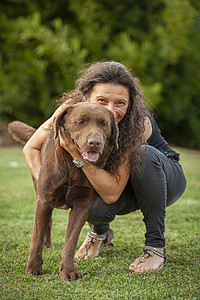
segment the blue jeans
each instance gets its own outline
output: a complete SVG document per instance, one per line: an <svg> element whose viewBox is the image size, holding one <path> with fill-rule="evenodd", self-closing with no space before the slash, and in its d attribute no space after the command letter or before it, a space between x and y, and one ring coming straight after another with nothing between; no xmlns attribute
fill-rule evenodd
<svg viewBox="0 0 200 300"><path fill-rule="evenodd" d="M144 217L143 220L146 226L145 245L156 247L165 247L165 241L164 235L165 227L165 223L166 207L177 201L183 193L186 187L186 180L181 166L178 160L167 157L154 147L150 146L142 146L142 159L139 168L135 170L119 199L114 204L106 204L99 196L94 202L90 209L88 220L93 231L99 234L105 233L109 227L109 223L115 219L115 215L124 215L135 211L139 209L142 211Z"/></svg>

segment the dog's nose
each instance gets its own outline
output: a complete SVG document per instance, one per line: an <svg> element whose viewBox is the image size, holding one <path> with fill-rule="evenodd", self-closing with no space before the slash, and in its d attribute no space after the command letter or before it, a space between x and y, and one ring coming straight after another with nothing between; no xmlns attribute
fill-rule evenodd
<svg viewBox="0 0 200 300"><path fill-rule="evenodd" d="M98 146L100 146L101 142L98 138L90 138L88 141L88 145L91 147Z"/></svg>

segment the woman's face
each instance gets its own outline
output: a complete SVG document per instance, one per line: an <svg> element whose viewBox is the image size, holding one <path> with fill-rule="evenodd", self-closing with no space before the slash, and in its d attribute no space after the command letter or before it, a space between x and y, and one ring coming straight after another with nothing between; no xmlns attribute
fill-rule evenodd
<svg viewBox="0 0 200 300"><path fill-rule="evenodd" d="M86 100L87 102L94 103L98 103L102 105L109 110L113 112L117 123L118 123L122 120L126 113L128 108L129 100L129 93L128 88L124 86L119 84L105 83L97 83L93 88L93 89L90 95Z"/></svg>

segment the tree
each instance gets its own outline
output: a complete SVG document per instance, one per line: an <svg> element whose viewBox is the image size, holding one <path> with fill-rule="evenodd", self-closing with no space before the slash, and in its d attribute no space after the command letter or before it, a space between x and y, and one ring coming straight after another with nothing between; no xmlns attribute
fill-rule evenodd
<svg viewBox="0 0 200 300"><path fill-rule="evenodd" d="M0 116L4 123L14 119L19 119L38 127L52 112L55 106L55 99L61 94L72 89L79 72L86 63L102 60L117 60L123 63L135 73L141 80L141 85L150 108L153 112L164 134L170 142L181 146L200 147L200 120L199 89L200 41L199 34L200 28L199 5L197 0L155 0L151 1L115 0L106 1L88 0L62 0L53 2L48 0L36 1L18 0L13 8L13 0L0 5L3 7L1 15L0 32L1 57L0 80Z"/></svg>

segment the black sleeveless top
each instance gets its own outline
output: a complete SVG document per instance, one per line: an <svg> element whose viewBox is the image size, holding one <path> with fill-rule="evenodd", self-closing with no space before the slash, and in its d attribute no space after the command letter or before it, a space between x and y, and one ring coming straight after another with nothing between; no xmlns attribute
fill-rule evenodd
<svg viewBox="0 0 200 300"><path fill-rule="evenodd" d="M173 150L168 146L168 144L164 138L161 134L161 132L155 120L151 115L149 112L149 116L152 124L152 134L148 140L147 141L148 144L154 147L164 154L166 156L170 158L175 158L173 159L179 160L179 154Z"/></svg>

